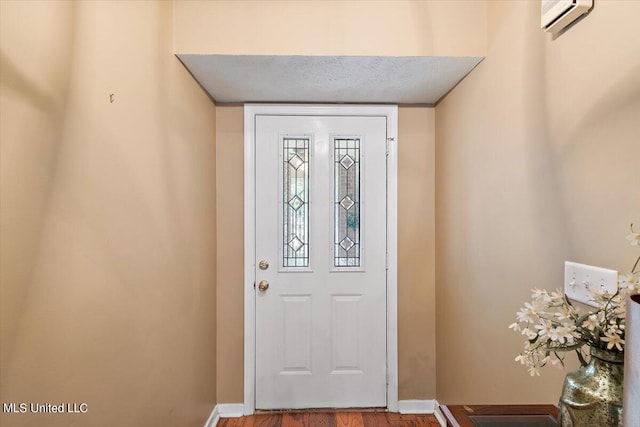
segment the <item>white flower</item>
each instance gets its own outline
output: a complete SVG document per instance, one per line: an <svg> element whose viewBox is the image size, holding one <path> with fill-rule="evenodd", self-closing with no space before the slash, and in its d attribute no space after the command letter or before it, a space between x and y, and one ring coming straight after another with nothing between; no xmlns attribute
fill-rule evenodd
<svg viewBox="0 0 640 427"><path fill-rule="evenodd" d="M615 346L619 351L623 351L623 347L621 346L626 343L625 342L620 336L614 333L613 334L608 331L605 332L605 337L600 338L602 341L607 342L607 349L611 349Z"/></svg>
<svg viewBox="0 0 640 427"><path fill-rule="evenodd" d="M532 290L531 288L532 294L532 298L535 298L548 299L548 292L546 289L534 288Z"/></svg>
<svg viewBox="0 0 640 427"><path fill-rule="evenodd" d="M532 290L532 299L538 304L547 306L551 301L551 298L546 290L542 290L537 288L533 289Z"/></svg>
<svg viewBox="0 0 640 427"><path fill-rule="evenodd" d="M538 313L540 309L536 304L525 303L525 305L520 311L516 313L519 322L537 323L538 319Z"/></svg>
<svg viewBox="0 0 640 427"><path fill-rule="evenodd" d="M629 273L619 277L619 286L624 289L628 290L631 294L640 293L640 278L638 273Z"/></svg>
<svg viewBox="0 0 640 427"><path fill-rule="evenodd" d="M527 364L526 363L526 360L524 356L521 354L515 358L515 361L521 363L523 365Z"/></svg>
<svg viewBox="0 0 640 427"><path fill-rule="evenodd" d="M640 233L633 233L633 232L625 237L629 241L632 246L640 246Z"/></svg>
<svg viewBox="0 0 640 427"><path fill-rule="evenodd" d="M605 332L605 335L610 334L610 335L617 334L619 335L622 334L622 329L624 329L624 325L620 325L623 327L618 326L615 322L616 321L612 319L609 326Z"/></svg>
<svg viewBox="0 0 640 427"><path fill-rule="evenodd" d="M551 298L552 302L556 304L559 303L563 303L564 301L564 295L559 289L555 289L557 290L551 293Z"/></svg>
<svg viewBox="0 0 640 427"><path fill-rule="evenodd" d="M574 340L575 326L573 325L566 325L555 328L555 334L557 337L557 341L562 344L567 343L571 344Z"/></svg>
<svg viewBox="0 0 640 427"><path fill-rule="evenodd" d="M559 308L559 312L556 312L555 315L559 320L571 319L573 314L575 313L574 309L570 306L562 306Z"/></svg>
<svg viewBox="0 0 640 427"><path fill-rule="evenodd" d="M597 302L595 303L600 303L600 308L603 309L606 304L614 295L604 288L595 286L590 289L591 293L593 296L592 301Z"/></svg>
<svg viewBox="0 0 640 427"><path fill-rule="evenodd" d="M521 333L526 336L529 340L531 340L535 339L538 335L536 332L532 331L528 328L524 328Z"/></svg>
<svg viewBox="0 0 640 427"><path fill-rule="evenodd" d="M561 335L559 329L561 328L551 328L548 332L548 334L549 338L553 341L560 341L561 337Z"/></svg>
<svg viewBox="0 0 640 427"><path fill-rule="evenodd" d="M600 324L596 315L592 314L582 323L582 327L584 327L592 331L593 331L600 326Z"/></svg>
<svg viewBox="0 0 640 427"><path fill-rule="evenodd" d="M550 334L552 334L554 329L551 323L543 319L542 319L539 324L535 325L535 328L539 330L538 334L541 338L542 337L546 336L552 339Z"/></svg>

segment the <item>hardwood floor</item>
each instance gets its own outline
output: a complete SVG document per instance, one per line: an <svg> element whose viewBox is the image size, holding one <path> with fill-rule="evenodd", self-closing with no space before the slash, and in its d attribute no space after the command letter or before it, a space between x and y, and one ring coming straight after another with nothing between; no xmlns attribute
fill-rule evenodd
<svg viewBox="0 0 640 427"><path fill-rule="evenodd" d="M434 415L402 415L394 413L380 412L285 412L281 413L263 413L245 417L220 419L217 427L441 427Z"/></svg>

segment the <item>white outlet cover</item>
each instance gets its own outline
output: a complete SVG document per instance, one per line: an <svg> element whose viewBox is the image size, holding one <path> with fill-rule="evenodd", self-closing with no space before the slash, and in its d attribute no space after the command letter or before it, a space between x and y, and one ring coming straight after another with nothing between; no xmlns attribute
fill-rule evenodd
<svg viewBox="0 0 640 427"><path fill-rule="evenodd" d="M593 301L593 292L597 290L615 293L617 289L618 275L618 271L573 262L565 261L564 291L568 298L591 306L598 306Z"/></svg>

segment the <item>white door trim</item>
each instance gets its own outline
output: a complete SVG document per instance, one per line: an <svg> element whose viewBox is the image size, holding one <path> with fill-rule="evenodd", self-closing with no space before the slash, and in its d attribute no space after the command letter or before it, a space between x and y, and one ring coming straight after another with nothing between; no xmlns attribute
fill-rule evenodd
<svg viewBox="0 0 640 427"><path fill-rule="evenodd" d="M256 355L255 340L255 207L255 116L260 115L307 115L352 116L371 116L386 117L387 121L388 154L387 167L387 243L388 260L387 283L387 406L389 411L398 412L398 362L397 333L397 158L397 142L398 114L396 105L297 105L275 104L245 104L244 109L244 415L252 415L255 411L255 359Z"/></svg>

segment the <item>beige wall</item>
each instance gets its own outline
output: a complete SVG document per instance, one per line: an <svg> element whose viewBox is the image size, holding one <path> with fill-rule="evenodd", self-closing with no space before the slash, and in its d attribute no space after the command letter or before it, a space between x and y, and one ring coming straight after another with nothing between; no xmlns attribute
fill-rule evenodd
<svg viewBox="0 0 640 427"><path fill-rule="evenodd" d="M244 403L243 387L244 309L244 183L243 160L244 156L243 107L217 107L216 109L216 176L217 190L216 194L217 216L217 392L218 403Z"/></svg>
<svg viewBox="0 0 640 427"><path fill-rule="evenodd" d="M260 0L248 1L223 0L219 1L175 1L175 52L182 54L279 55L368 55L391 56L485 56L485 0L375 1L350 0L346 1L264 1Z"/></svg>
<svg viewBox="0 0 640 427"><path fill-rule="evenodd" d="M436 394L436 327L435 270L435 113L434 108L416 107L399 107L398 153L398 315L399 399L434 399Z"/></svg>
<svg viewBox="0 0 640 427"><path fill-rule="evenodd" d="M399 327L399 399L435 399L435 310L434 167L434 110L426 107L399 109L399 274L398 295ZM217 395L219 403L238 403L243 401L243 183L243 107L218 107L216 109L217 209L217 266L217 311Z"/></svg>
<svg viewBox="0 0 640 427"><path fill-rule="evenodd" d="M640 36L636 19L640 14L640 1L599 1L589 16L555 40L539 29L539 1L491 1L487 3L488 50L486 59L436 107L437 397L441 403L557 403L564 372L549 367L540 378L530 378L525 368L512 361L523 345L521 337L507 329L517 310L529 296L531 287L554 288L562 286L564 259L624 270L629 270L635 253L624 239L631 221L640 222L640 167Z"/></svg>
<svg viewBox="0 0 640 427"><path fill-rule="evenodd" d="M48 425L137 426L202 426L216 401L215 374L215 107L172 54L172 5L167 2L38 2L2 1L0 5L1 90L0 265L1 316L1 402L87 402L87 415L38 415L2 414L2 426Z"/></svg>

